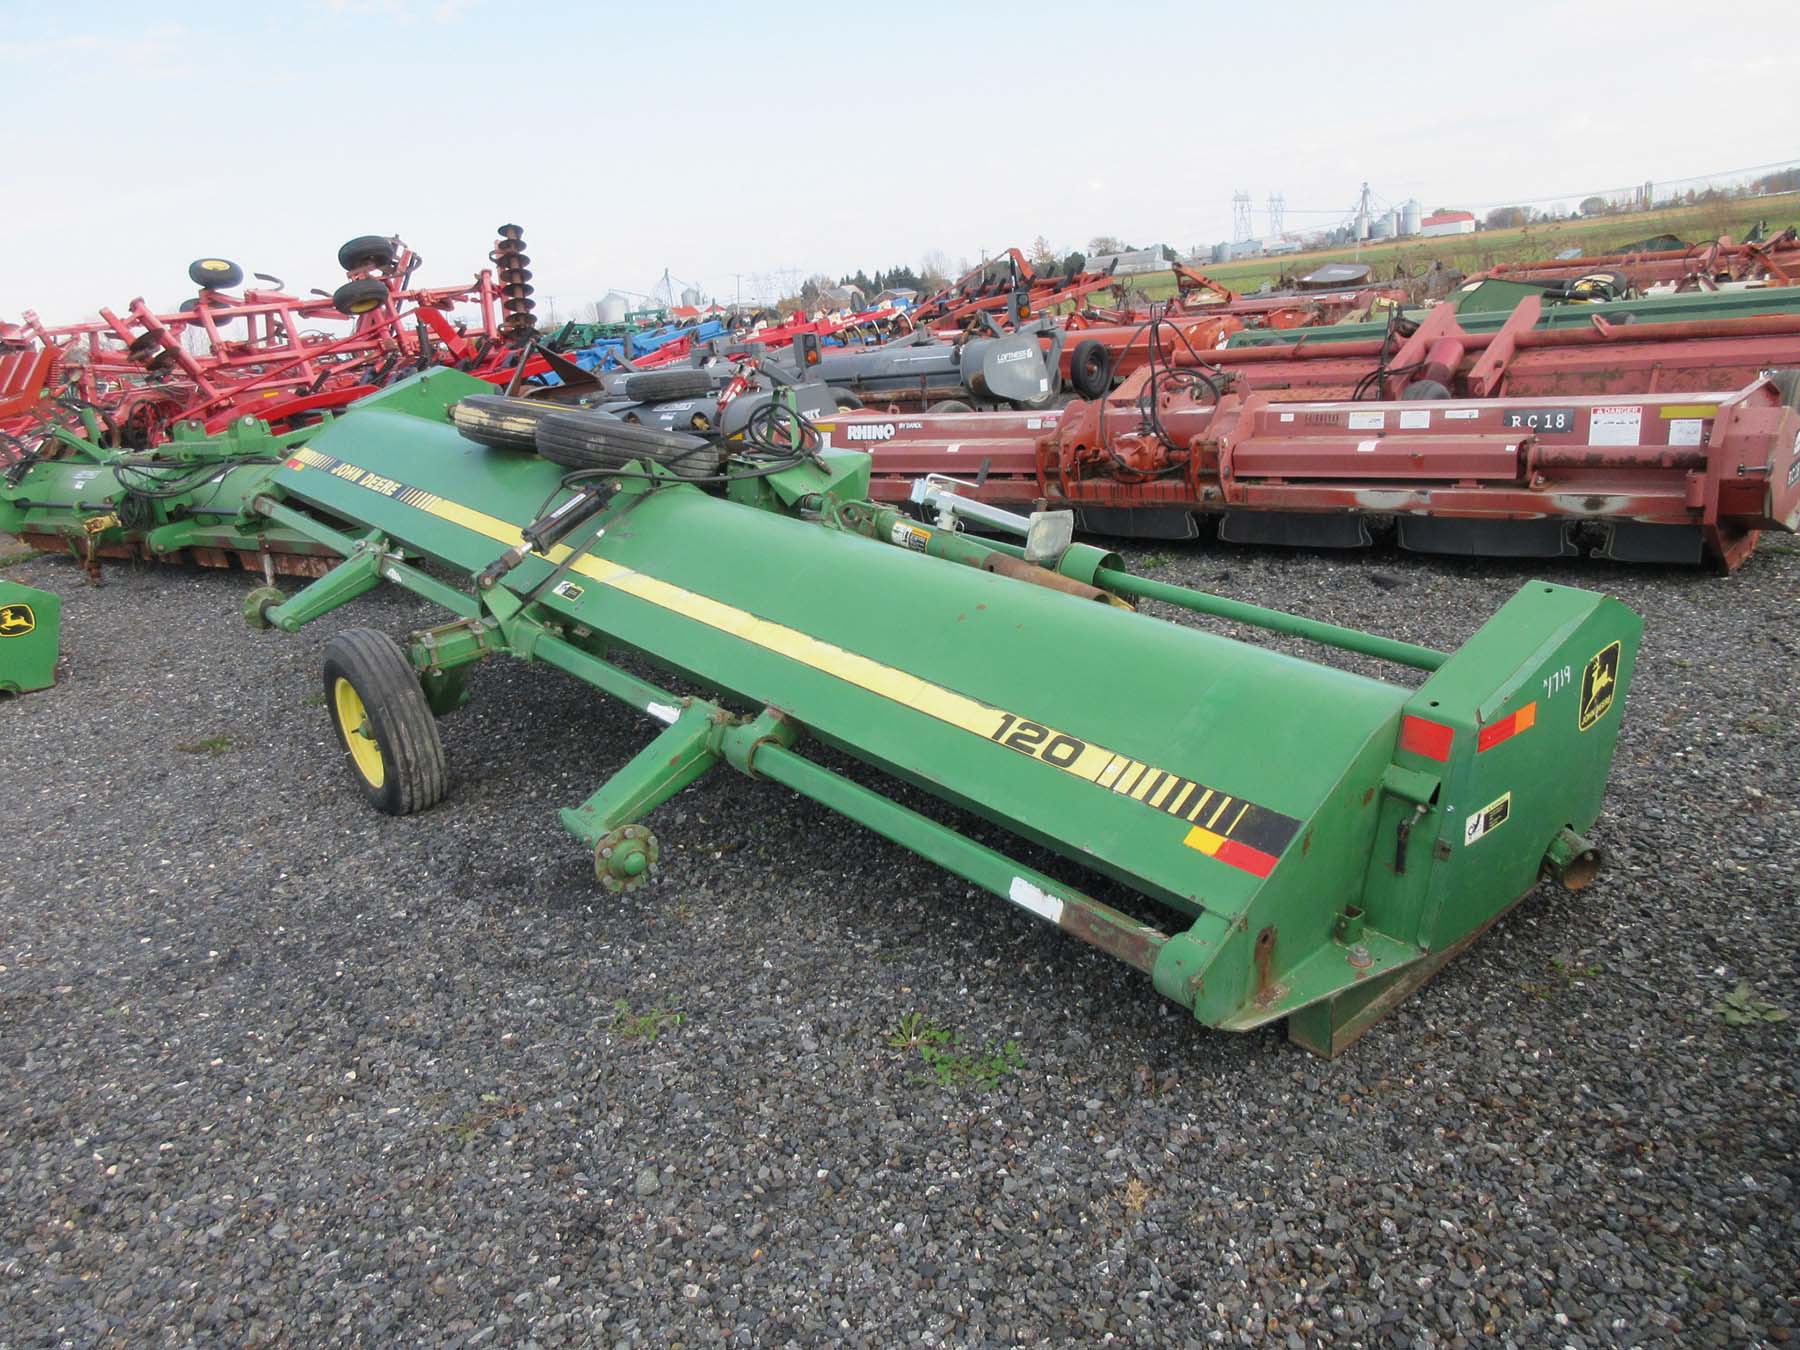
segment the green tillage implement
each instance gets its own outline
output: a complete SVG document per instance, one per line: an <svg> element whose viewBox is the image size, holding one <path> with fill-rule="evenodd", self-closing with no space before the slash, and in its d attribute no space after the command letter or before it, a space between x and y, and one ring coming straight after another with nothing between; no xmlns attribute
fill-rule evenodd
<svg viewBox="0 0 1800 1350"><path fill-rule="evenodd" d="M1607 302L1546 304L1535 327L1539 331L1588 329L1598 319L1611 324L1672 324L1800 314L1800 287L1769 287L1727 292L1703 292ZM1543 289L1508 280L1490 279L1452 296L1448 302L1457 312L1457 324L1469 335L1498 332L1522 298L1541 295ZM1233 335L1225 344L1229 348L1303 345L1309 347L1356 341L1379 341L1390 331L1386 318L1377 321L1281 329L1246 329ZM1416 322L1425 318L1430 310L1410 310L1405 316Z"/></svg>
<svg viewBox="0 0 1800 1350"><path fill-rule="evenodd" d="M342 634L327 647L327 703L366 795L392 813L430 806L445 790L442 753L433 717L460 704L465 666L500 652L557 667L645 712L664 729L588 799L561 812L611 889L640 883L655 863L656 842L642 819L720 761L804 794L1150 974L1157 989L1210 1026L1243 1030L1286 1017L1295 1040L1333 1055L1547 875L1575 887L1592 878L1599 856L1581 837L1599 811L1642 625L1618 601L1574 588L1531 582L1451 655L1132 577L1098 548L1069 545L1051 569L1024 563L1020 551L921 525L867 500L868 458L830 449L760 477L736 477L720 496L654 472L619 473L602 509L543 554L520 548L522 529L567 495L557 464L461 439L445 410L483 386L454 372L430 372L362 403L292 455L256 506L273 521L336 551L345 561L290 599L260 590L245 605L251 622L293 630L385 581L442 604L455 618L398 646L365 629ZM1180 922L1154 927L837 773L803 753L809 740L827 744L1160 903ZM1131 611L1119 597L1154 599L1328 642L1430 672L1417 689L1382 682ZM716 697L679 697L613 663L629 652ZM490 585L502 555L517 548L524 559ZM318 513L357 524L351 535L319 522Z"/></svg>
<svg viewBox="0 0 1800 1350"><path fill-rule="evenodd" d="M0 693L18 694L51 687L54 683L59 650L60 599L57 595L0 578Z"/></svg>
<svg viewBox="0 0 1800 1350"><path fill-rule="evenodd" d="M330 555L308 539L276 529L250 511L250 503L285 454L321 429L315 425L276 435L255 418L244 416L218 435L207 437L196 424L178 423L169 442L149 452L105 446L103 431L90 415L85 436L60 427L47 436L45 452L0 471L0 529L45 550L66 549L93 569L101 558L167 558L180 555L217 565L236 559L248 567L315 575L325 570Z"/></svg>

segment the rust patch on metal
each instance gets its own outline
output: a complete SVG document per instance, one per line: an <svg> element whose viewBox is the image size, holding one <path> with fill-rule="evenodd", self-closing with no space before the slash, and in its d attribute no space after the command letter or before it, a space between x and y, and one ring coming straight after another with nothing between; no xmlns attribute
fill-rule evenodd
<svg viewBox="0 0 1800 1350"><path fill-rule="evenodd" d="M1255 939L1253 954L1256 971L1254 994L1259 1000L1267 999L1271 988L1271 962L1277 934L1275 925L1263 927Z"/></svg>

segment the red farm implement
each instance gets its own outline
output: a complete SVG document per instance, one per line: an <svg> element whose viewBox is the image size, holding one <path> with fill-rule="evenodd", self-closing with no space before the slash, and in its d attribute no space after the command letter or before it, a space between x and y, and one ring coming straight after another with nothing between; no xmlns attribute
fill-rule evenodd
<svg viewBox="0 0 1800 1350"><path fill-rule="evenodd" d="M1800 281L1800 234L1793 226L1762 242L1733 243L1727 236L1682 248L1629 252L1607 255L1497 264L1476 276L1540 280L1573 280L1599 273L1615 273L1631 287L1644 292L1656 287L1671 287L1677 291L1714 289L1731 284L1787 285Z"/></svg>
<svg viewBox="0 0 1800 1350"><path fill-rule="evenodd" d="M1370 518L1393 518L1403 548L1464 555L1559 556L1592 541L1603 555L1628 561L1697 562L1704 557L1729 570L1748 558L1762 529L1800 528L1800 418L1792 382L1758 378L1736 393L1431 401L1280 403L1254 391L1219 395L1204 371L1145 371L1104 400L1075 402L1059 413L886 417L875 443L875 497L909 501L922 478L950 474L964 481L956 490L991 506L1073 508L1085 529L1180 539L1197 534L1196 516L1219 516L1221 537L1232 542L1346 548L1370 543ZM833 426L848 437L852 423L883 415L845 414Z"/></svg>
<svg viewBox="0 0 1800 1350"><path fill-rule="evenodd" d="M13 363L26 356L42 374L41 398L0 400L0 428L20 440L81 406L95 412L112 443L142 449L164 444L178 421L216 432L250 413L278 432L344 406L412 372L434 366L454 366L501 382L510 377L520 358L517 336L530 331L530 289L517 227L503 227L493 257L497 267L455 286L417 287L411 283L421 259L396 238L364 237L346 243L337 255L349 278L331 294L292 295L274 277L257 276L269 286L230 293L244 278L240 268L221 259L200 259L189 269L200 293L173 313L160 313L136 298L121 313L104 307L95 320L51 328L30 311L6 335L17 349L3 368L10 393Z"/></svg>
<svg viewBox="0 0 1800 1350"><path fill-rule="evenodd" d="M1403 399L1632 395L1666 390L1719 393L1741 389L1767 370L1800 366L1800 314L1786 313L1649 323L1613 323L1596 313L1583 328L1536 328L1544 309L1537 296L1526 296L1496 331L1465 332L1452 306L1436 306L1409 334L1396 327L1381 339L1312 342L1306 337L1278 346L1231 348L1200 357L1180 348L1168 358L1171 366L1207 366L1273 401L1318 401L1376 397Z"/></svg>
<svg viewBox="0 0 1800 1350"><path fill-rule="evenodd" d="M1066 335L1059 362L1062 382L1086 397L1095 397L1153 360L1169 364L1181 350L1189 361L1205 362L1203 354L1222 346L1232 334L1248 328L1290 329L1338 323L1347 319L1367 317L1380 304L1398 305L1407 295L1401 288L1357 287L1243 297L1184 264L1173 265L1177 294L1165 301L1129 303L1129 286L1123 279L1114 283L1120 303L1109 306L1086 303L1057 320Z"/></svg>
<svg viewBox="0 0 1800 1350"><path fill-rule="evenodd" d="M981 313L999 313L1017 309L1016 319L1027 320L1052 307L1075 303L1096 291L1117 287L1120 281L1108 273L1084 272L1068 277L1038 274L1020 251L1014 247L976 267L950 285L921 300L910 310L916 325L947 331L959 330Z"/></svg>

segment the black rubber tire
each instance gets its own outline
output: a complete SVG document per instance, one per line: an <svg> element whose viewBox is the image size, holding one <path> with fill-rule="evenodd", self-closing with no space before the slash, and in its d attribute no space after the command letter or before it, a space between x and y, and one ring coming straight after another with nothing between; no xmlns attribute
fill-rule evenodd
<svg viewBox="0 0 1800 1350"><path fill-rule="evenodd" d="M214 290L234 288L243 281L245 275L241 266L222 258L204 257L191 262L187 272L191 280L200 287Z"/></svg>
<svg viewBox="0 0 1800 1350"><path fill-rule="evenodd" d="M540 421L550 413L569 410L568 405L491 395L472 395L462 399L450 409L451 421L465 438L488 447L532 452L536 450L536 434Z"/></svg>
<svg viewBox="0 0 1800 1350"><path fill-rule="evenodd" d="M243 280L243 269L227 257L197 257L187 267L187 279L198 286L212 290L228 290Z"/></svg>
<svg viewBox="0 0 1800 1350"><path fill-rule="evenodd" d="M544 417L537 426L536 447L539 454L557 464L578 469L617 469L634 460L655 463L682 477L704 477L716 472L722 457L718 446L705 438L625 422L603 414L570 410Z"/></svg>
<svg viewBox="0 0 1800 1350"><path fill-rule="evenodd" d="M838 410L860 410L864 408L864 402L853 392L833 386L830 391Z"/></svg>
<svg viewBox="0 0 1800 1350"><path fill-rule="evenodd" d="M326 704L353 778L376 810L396 817L425 810L441 801L448 787L448 768L435 719L410 661L390 636L374 630L358 628L339 633L326 645L322 670ZM341 725L337 684L346 681L362 703L370 733L381 756L382 783L374 785L358 766L348 738L357 732Z"/></svg>
<svg viewBox="0 0 1800 1350"><path fill-rule="evenodd" d="M386 284L378 279L365 278L347 282L335 290L331 298L333 307L348 317L356 317L374 310L386 302L390 293Z"/></svg>
<svg viewBox="0 0 1800 1350"><path fill-rule="evenodd" d="M391 238L379 236L360 236L347 241L337 250L337 262L347 272L367 266L393 267L397 261L398 253Z"/></svg>
<svg viewBox="0 0 1800 1350"><path fill-rule="evenodd" d="M658 402L702 396L712 392L715 382L707 372L693 369L674 369L649 371L629 374L623 382L623 391L626 398L641 402Z"/></svg>
<svg viewBox="0 0 1800 1350"><path fill-rule="evenodd" d="M932 404L926 409L926 413L937 414L951 414L972 413L976 410L971 405L963 400L949 399Z"/></svg>
<svg viewBox="0 0 1800 1350"><path fill-rule="evenodd" d="M1071 354L1069 383L1085 400L1103 398L1111 389L1111 361L1106 348L1099 340L1090 338L1079 342Z"/></svg>

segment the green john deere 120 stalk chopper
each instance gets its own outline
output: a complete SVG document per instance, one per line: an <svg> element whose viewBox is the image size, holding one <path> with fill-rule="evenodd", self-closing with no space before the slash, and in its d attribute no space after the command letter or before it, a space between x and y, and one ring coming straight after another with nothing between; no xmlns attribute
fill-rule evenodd
<svg viewBox="0 0 1800 1350"><path fill-rule="evenodd" d="M658 856L645 816L719 762L804 794L1148 973L1158 990L1210 1026L1240 1031L1285 1018L1295 1041L1335 1055L1546 876L1574 888L1592 879L1599 855L1582 837L1598 814L1642 625L1616 600L1558 584L1528 583L1456 652L1446 654L1134 577L1104 550L1069 542L1066 516L1008 517L932 487L933 525L867 500L868 458L830 448L829 431L774 406L739 454L591 414L483 398L489 386L449 371L424 374L366 400L290 453L254 506L265 519L343 558L290 600L265 587L246 601L249 620L291 631L386 581L441 604L454 618L401 644L370 630L348 630L327 645L326 696L356 778L375 807L398 815L432 806L447 784L436 718L460 704L468 664L501 653L561 668L664 724L633 760L562 818L613 890L643 882ZM1160 903L1177 922L1150 925L819 764L805 749L822 742ZM1387 683L1133 612L1147 598L1427 671L1417 688ZM680 697L615 663L633 653L713 697ZM982 542L954 528L958 515L1023 538Z"/></svg>

